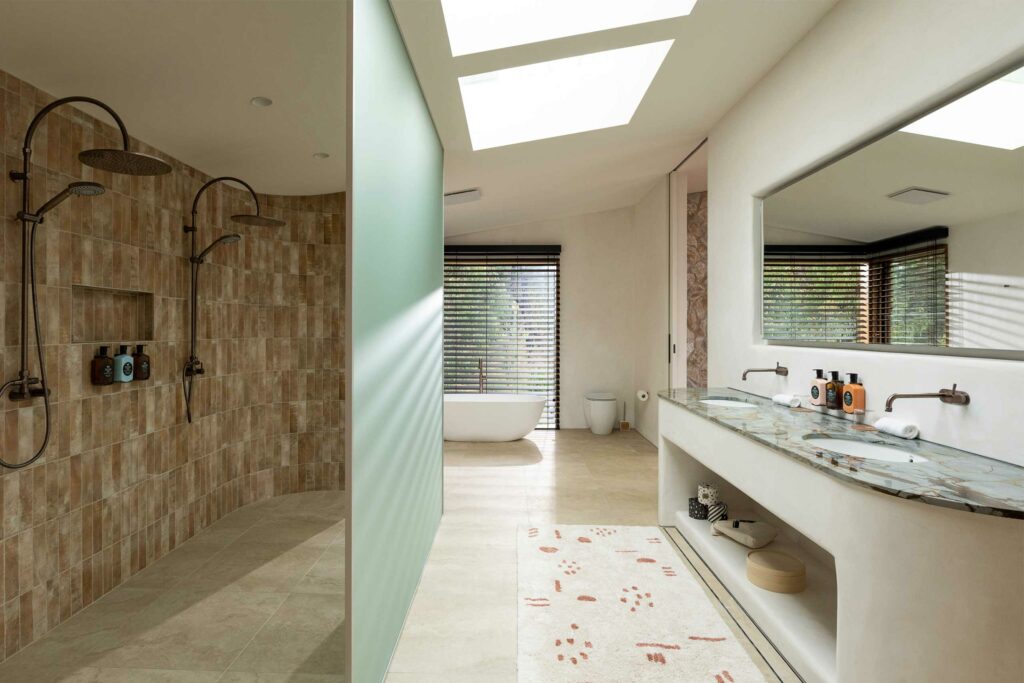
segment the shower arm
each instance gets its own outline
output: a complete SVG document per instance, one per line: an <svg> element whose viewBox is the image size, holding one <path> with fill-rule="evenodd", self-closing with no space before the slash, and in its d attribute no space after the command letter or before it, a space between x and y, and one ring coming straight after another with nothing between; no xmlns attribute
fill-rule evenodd
<svg viewBox="0 0 1024 683"><path fill-rule="evenodd" d="M198 209L199 202L205 191L213 185L222 182L229 181L237 183L245 187L251 195L256 207L256 215L261 215L261 209L258 197L254 189L246 182L240 178L229 176L221 176L207 181L197 192L192 203L191 214L191 224L184 227L184 232L193 234L192 248L192 256L195 256L195 241L194 237L197 229Z"/></svg>

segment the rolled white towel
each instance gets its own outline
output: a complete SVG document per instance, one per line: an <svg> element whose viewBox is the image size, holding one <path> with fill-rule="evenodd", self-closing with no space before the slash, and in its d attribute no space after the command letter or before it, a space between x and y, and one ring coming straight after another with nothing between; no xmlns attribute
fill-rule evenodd
<svg viewBox="0 0 1024 683"><path fill-rule="evenodd" d="M874 425L879 431L902 438L909 439L916 439L919 435L919 429L917 425L894 417L884 417L876 421Z"/></svg>
<svg viewBox="0 0 1024 683"><path fill-rule="evenodd" d="M784 405L793 408L801 407L801 402L800 398L792 394L777 394L772 397L772 401L777 404Z"/></svg>

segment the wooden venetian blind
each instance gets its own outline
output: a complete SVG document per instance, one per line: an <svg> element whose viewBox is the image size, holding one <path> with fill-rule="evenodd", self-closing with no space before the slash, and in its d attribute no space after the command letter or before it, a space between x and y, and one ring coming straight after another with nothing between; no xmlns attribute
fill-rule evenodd
<svg viewBox="0 0 1024 683"><path fill-rule="evenodd" d="M547 401L538 428L558 429L559 425L559 292L560 246L465 246L445 247L444 284L444 362L443 381L445 393L474 393L481 390L480 369L482 364L485 380L482 388L485 393L535 394L546 397Z"/></svg>
<svg viewBox="0 0 1024 683"><path fill-rule="evenodd" d="M948 227L937 226L870 243L855 245L765 245L763 284L763 334L766 339L779 340L942 346L948 345L947 237Z"/></svg>

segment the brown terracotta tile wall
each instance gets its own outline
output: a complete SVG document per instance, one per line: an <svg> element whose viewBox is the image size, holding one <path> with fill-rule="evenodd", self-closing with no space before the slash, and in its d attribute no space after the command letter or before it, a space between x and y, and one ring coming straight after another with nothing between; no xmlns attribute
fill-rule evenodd
<svg viewBox="0 0 1024 683"><path fill-rule="evenodd" d="M96 180L108 188L101 197L68 199L39 229L37 262L46 356L53 397L54 426L50 449L38 463L23 470L0 470L0 659L8 657L228 512L254 500L305 490L343 488L343 333L344 195L263 198L266 213L286 219L286 228L270 229L230 224L229 215L252 210L246 193L222 185L203 196L200 221L200 248L227 231L243 234L241 243L220 247L201 273L200 353L209 374L196 382L196 423L186 424L179 373L188 353L188 240L182 230L195 192L207 176L134 140L135 148L168 159L175 172L157 179L116 176L80 165L78 150L119 145L112 128L68 106L50 114L34 139L33 206L37 206L73 180ZM21 229L13 217L20 208L20 189L6 174L21 165L21 144L29 120L51 97L0 71L0 183L0 369L4 380L15 378L18 367ZM89 362L101 340L107 345L145 341L154 367L150 381L104 387L89 384ZM0 458L24 461L43 437L43 403L14 403L0 399ZM124 316L153 316L149 326Z"/></svg>
<svg viewBox="0 0 1024 683"><path fill-rule="evenodd" d="M707 192L688 194L687 217L688 266L687 273L688 310L687 333L687 384L692 387L702 387L707 385Z"/></svg>

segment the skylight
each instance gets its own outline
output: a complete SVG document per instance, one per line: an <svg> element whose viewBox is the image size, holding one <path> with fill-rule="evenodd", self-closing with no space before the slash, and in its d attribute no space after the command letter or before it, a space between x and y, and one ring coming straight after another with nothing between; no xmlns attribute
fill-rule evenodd
<svg viewBox="0 0 1024 683"><path fill-rule="evenodd" d="M629 123L674 41L669 40L594 53L458 78L473 148L479 150L623 125Z"/></svg>
<svg viewBox="0 0 1024 683"><path fill-rule="evenodd" d="M1009 150L1024 148L1024 68L970 93L902 129L905 132Z"/></svg>
<svg viewBox="0 0 1024 683"><path fill-rule="evenodd" d="M452 54L458 56L655 21L684 16L691 12L697 0L441 0Z"/></svg>

